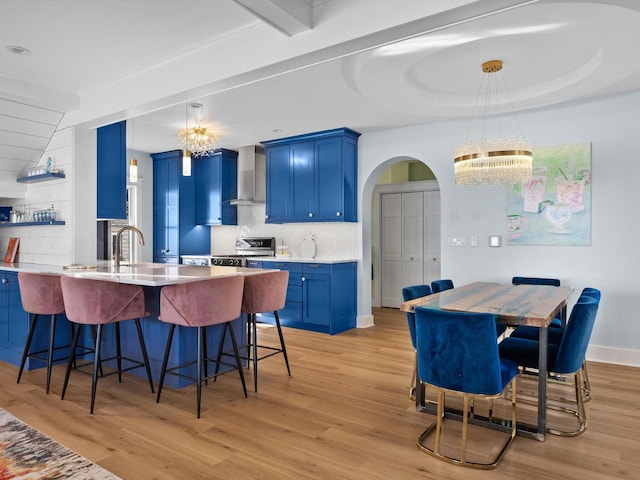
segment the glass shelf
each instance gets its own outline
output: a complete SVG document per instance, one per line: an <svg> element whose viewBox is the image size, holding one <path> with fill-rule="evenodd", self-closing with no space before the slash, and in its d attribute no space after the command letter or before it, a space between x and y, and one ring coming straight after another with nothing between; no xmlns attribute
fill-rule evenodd
<svg viewBox="0 0 640 480"><path fill-rule="evenodd" d="M33 183L52 180L56 179L65 178L65 173L45 173L43 174L34 175L30 176L20 177L15 180L20 183Z"/></svg>
<svg viewBox="0 0 640 480"><path fill-rule="evenodd" d="M12 227L31 226L35 226L58 225L65 225L65 221L42 221L38 222L0 222L0 228L5 227Z"/></svg>

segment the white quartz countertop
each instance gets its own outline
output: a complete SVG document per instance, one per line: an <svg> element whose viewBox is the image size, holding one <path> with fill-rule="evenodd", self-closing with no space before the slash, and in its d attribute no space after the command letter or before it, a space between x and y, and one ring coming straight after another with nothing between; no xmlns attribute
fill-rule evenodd
<svg viewBox="0 0 640 480"><path fill-rule="evenodd" d="M64 275L76 277L109 281L147 286L160 286L191 282L200 280L241 275L251 275L265 271L264 269L218 266L198 266L177 264L143 263L128 265L123 265L116 269L110 262L102 261L90 266L77 266L77 269L66 269L62 266L24 263L0 264L0 270L10 271Z"/></svg>
<svg viewBox="0 0 640 480"><path fill-rule="evenodd" d="M357 262L357 259L348 258L344 259L328 258L310 258L294 257L266 256L264 257L250 257L249 260L276 262L306 263L325 264L332 264L353 262Z"/></svg>

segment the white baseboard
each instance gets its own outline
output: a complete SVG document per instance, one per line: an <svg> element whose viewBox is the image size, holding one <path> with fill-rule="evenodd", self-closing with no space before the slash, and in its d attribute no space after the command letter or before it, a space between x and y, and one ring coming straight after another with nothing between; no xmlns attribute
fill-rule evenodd
<svg viewBox="0 0 640 480"><path fill-rule="evenodd" d="M359 328L368 328L374 326L374 316L372 315L363 315L357 317L357 323L356 327Z"/></svg>
<svg viewBox="0 0 640 480"><path fill-rule="evenodd" d="M591 361L623 365L636 367L640 367L640 350L625 349L599 346L595 345L590 345L587 351L586 360Z"/></svg>

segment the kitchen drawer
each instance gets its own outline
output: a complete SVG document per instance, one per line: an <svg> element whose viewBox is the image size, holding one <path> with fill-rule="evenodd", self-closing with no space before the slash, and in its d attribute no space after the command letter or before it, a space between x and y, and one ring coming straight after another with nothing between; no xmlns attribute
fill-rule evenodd
<svg viewBox="0 0 640 480"><path fill-rule="evenodd" d="M303 274L322 274L327 275L331 274L331 268L332 268L330 264L310 263L303 263L302 268Z"/></svg>
<svg viewBox="0 0 640 480"><path fill-rule="evenodd" d="M289 277L288 284L290 288L293 287L297 287L302 285L302 273L297 273L289 272Z"/></svg>
<svg viewBox="0 0 640 480"><path fill-rule="evenodd" d="M272 269L287 270L291 273L302 273L302 264L293 262L264 261L263 262L263 269Z"/></svg>
<svg viewBox="0 0 640 480"><path fill-rule="evenodd" d="M301 285L297 286L294 286L290 284L289 283L287 291L286 300L287 303L292 302L302 302L302 287Z"/></svg>

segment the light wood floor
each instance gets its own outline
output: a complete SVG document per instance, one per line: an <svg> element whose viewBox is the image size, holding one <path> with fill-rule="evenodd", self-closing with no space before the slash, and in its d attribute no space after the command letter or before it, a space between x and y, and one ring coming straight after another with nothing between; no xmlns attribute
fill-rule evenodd
<svg viewBox="0 0 640 480"><path fill-rule="evenodd" d="M404 315L394 309L375 309L375 327L355 330L334 336L285 329L293 376L289 379L281 355L260 362L259 394L252 393L252 375L246 374L250 398L244 399L236 371L203 388L202 419L195 419L195 386L178 390L166 389L159 405L143 380L128 375L119 386L116 377L109 377L99 382L95 415L88 413L90 376L74 374L64 402L59 397L64 370L60 365L54 368L51 395L44 395L44 370L26 372L20 385L15 384L17 368L0 362L0 406L70 448L125 479L378 479L560 479L603 480L640 478L640 369L592 363L588 366L595 397L587 404L588 430L577 438L548 437L544 443L517 437L500 466L494 471L478 471L447 464L418 451L414 442L433 417L416 411L406 393L412 369L412 353ZM262 339L276 338L272 326L260 329Z"/></svg>

